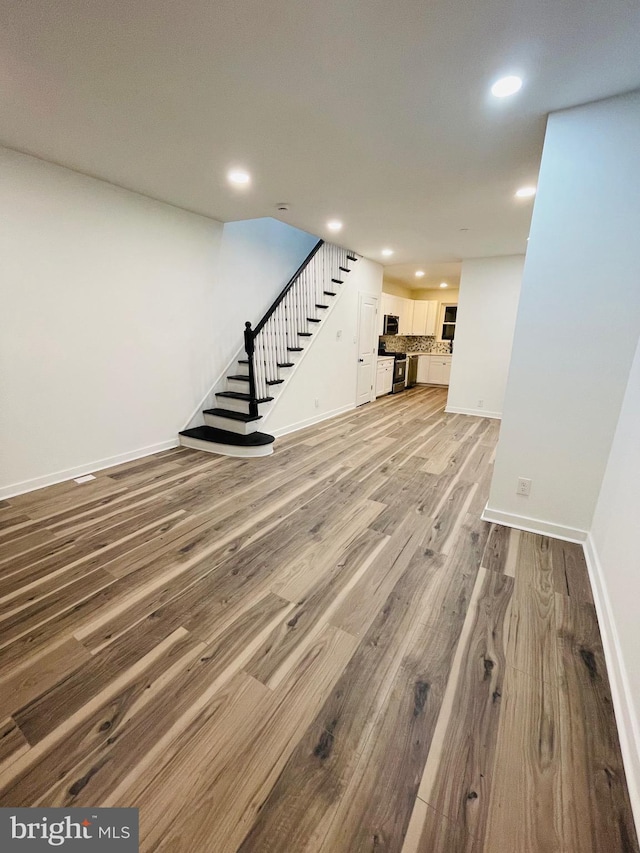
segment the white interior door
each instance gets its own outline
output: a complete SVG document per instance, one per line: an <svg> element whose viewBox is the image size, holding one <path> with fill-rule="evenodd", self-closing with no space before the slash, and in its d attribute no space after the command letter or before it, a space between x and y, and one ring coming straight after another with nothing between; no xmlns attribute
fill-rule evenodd
<svg viewBox="0 0 640 853"><path fill-rule="evenodd" d="M356 405L359 406L375 399L375 377L374 373L376 365L378 339L377 334L377 320L378 298L360 293L359 299L358 335L357 354L358 361L357 366L357 380Z"/></svg>

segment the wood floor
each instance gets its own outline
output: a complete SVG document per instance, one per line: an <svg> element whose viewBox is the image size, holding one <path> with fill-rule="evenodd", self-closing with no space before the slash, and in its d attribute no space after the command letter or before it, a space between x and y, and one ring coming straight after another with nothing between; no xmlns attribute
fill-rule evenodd
<svg viewBox="0 0 640 853"><path fill-rule="evenodd" d="M444 389L420 387L279 440L272 457L242 461L180 448L100 472L93 482L62 484L0 503L0 806L139 806L142 850L181 853L574 853L638 851L594 607L581 547L481 522L498 432L497 421L444 414Z"/></svg>

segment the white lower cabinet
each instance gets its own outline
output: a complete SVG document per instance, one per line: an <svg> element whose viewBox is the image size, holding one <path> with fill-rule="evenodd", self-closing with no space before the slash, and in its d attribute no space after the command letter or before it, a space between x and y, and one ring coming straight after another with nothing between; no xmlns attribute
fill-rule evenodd
<svg viewBox="0 0 640 853"><path fill-rule="evenodd" d="M376 376L376 397L388 394L392 391L393 382L394 362L393 357L389 358L378 358Z"/></svg>
<svg viewBox="0 0 640 853"><path fill-rule="evenodd" d="M416 380L418 384L427 384L429 381L429 371L431 356L427 355L419 355L418 360L417 378Z"/></svg>
<svg viewBox="0 0 640 853"><path fill-rule="evenodd" d="M442 355L431 354L419 356L418 362L417 381L420 384L430 384L449 385L451 369L452 356L448 355Z"/></svg>

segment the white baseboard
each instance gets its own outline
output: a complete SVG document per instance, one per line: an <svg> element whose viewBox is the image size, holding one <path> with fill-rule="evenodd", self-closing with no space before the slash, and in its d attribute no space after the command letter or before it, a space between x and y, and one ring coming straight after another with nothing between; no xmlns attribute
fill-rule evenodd
<svg viewBox="0 0 640 853"><path fill-rule="evenodd" d="M347 405L328 412L322 413L281 428L275 430L269 429L267 431L276 437L280 437L331 418L355 409L355 403L351 403Z"/></svg>
<svg viewBox="0 0 640 853"><path fill-rule="evenodd" d="M584 543L587 538L587 531L558 524L551 522L493 509L487 505L482 513L481 518L486 521L495 523L529 532L578 543Z"/></svg>
<svg viewBox="0 0 640 853"><path fill-rule="evenodd" d="M465 408L452 406L446 406L445 411L446 413L470 415L478 417L482 417L501 420L502 418L502 413L500 412L489 411L484 409Z"/></svg>
<svg viewBox="0 0 640 853"><path fill-rule="evenodd" d="M631 690L606 585L605 575L590 532L584 544L584 549L606 662L629 795L637 831L640 836L640 728L634 708Z"/></svg>
<svg viewBox="0 0 640 853"><path fill-rule="evenodd" d="M5 500L15 496L82 476L100 470L160 452L178 446L179 442L177 435L176 438L150 446L96 461L87 463L79 466L28 480L0 487L0 500Z"/></svg>

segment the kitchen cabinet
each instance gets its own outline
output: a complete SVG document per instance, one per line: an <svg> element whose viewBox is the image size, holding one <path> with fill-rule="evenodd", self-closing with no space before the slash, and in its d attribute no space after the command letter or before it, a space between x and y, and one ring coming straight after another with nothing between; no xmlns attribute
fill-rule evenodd
<svg viewBox="0 0 640 853"><path fill-rule="evenodd" d="M412 330L413 325L414 307L414 300L408 299L400 298L398 299L399 317L399 334L404 335L409 335L414 334Z"/></svg>
<svg viewBox="0 0 640 853"><path fill-rule="evenodd" d="M437 300L414 300L396 296L382 292L379 320L379 334L384 334L384 316L390 314L399 317L399 335L424 335L433 336L436 332L438 305Z"/></svg>
<svg viewBox="0 0 640 853"><path fill-rule="evenodd" d="M419 384L429 384L429 371L431 356L429 355L421 355L418 357L417 382Z"/></svg>
<svg viewBox="0 0 640 853"><path fill-rule="evenodd" d="M378 332L380 336L384 334L384 315L393 313L391 310L391 301L392 297L390 295L383 292L381 296L381 304L378 318L379 322L379 328Z"/></svg>
<svg viewBox="0 0 640 853"><path fill-rule="evenodd" d="M383 357L378 359L376 373L376 397L391 393L393 384L394 362L394 357Z"/></svg>
<svg viewBox="0 0 640 853"><path fill-rule="evenodd" d="M429 367L429 384L449 385L451 369L452 356L436 356L432 355Z"/></svg>
<svg viewBox="0 0 640 853"><path fill-rule="evenodd" d="M408 318L408 310L405 304L411 301L403 298L391 295L392 294L382 293L381 306L381 313L379 319L379 334L384 334L384 315L393 315L399 317L399 334L408 334L406 330Z"/></svg>
<svg viewBox="0 0 640 853"><path fill-rule="evenodd" d="M409 334L416 335L424 335L431 336L435 335L438 303L436 300L415 300L413 303L413 312L411 330Z"/></svg>
<svg viewBox="0 0 640 853"><path fill-rule="evenodd" d="M417 381L420 384L428 384L449 385L451 369L452 355L443 355L429 354L419 356L418 362Z"/></svg>

